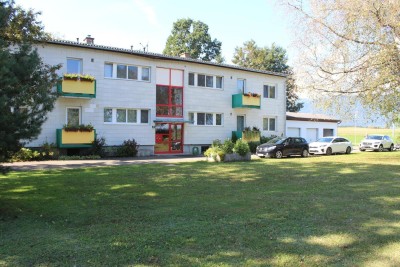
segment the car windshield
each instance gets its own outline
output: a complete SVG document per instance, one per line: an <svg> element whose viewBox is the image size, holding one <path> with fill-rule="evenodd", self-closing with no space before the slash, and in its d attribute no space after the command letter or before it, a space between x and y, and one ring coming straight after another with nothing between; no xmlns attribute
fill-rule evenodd
<svg viewBox="0 0 400 267"><path fill-rule="evenodd" d="M321 138L317 140L317 142L330 143L333 139L334 138L323 137L325 138Z"/></svg>
<svg viewBox="0 0 400 267"><path fill-rule="evenodd" d="M280 137L276 137L272 139L267 142L267 144L281 144L287 139Z"/></svg>
<svg viewBox="0 0 400 267"><path fill-rule="evenodd" d="M383 138L383 136L375 135L367 135L366 139L377 140L382 140Z"/></svg>

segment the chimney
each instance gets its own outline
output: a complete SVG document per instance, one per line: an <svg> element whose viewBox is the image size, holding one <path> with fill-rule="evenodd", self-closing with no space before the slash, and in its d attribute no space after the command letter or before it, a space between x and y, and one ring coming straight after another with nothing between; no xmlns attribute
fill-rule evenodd
<svg viewBox="0 0 400 267"><path fill-rule="evenodd" d="M180 57L185 58L191 58L190 54L191 53L185 52L181 54Z"/></svg>
<svg viewBox="0 0 400 267"><path fill-rule="evenodd" d="M91 37L91 35L87 35L87 36L84 40L85 43L86 41L86 44L94 44L94 39L95 38Z"/></svg>

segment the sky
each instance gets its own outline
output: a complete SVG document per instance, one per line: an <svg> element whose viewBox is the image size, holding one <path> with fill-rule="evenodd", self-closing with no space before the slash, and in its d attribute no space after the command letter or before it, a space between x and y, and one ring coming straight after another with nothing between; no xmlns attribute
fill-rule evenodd
<svg viewBox="0 0 400 267"><path fill-rule="evenodd" d="M269 46L274 43L286 49L291 62L289 22L281 7L273 0L204 0L200 1L176 0L115 0L111 1L97 0L15 0L16 5L20 5L25 9L31 8L42 13L38 18L45 27L45 31L54 34L57 38L74 41L78 38L82 41L89 34L95 38L95 44L123 48L139 50L146 46L149 52L162 53L167 39L171 32L173 24L176 20L183 18L189 18L202 21L208 25L210 36L222 42L222 54L225 58L226 63L230 64L236 47L251 39L255 40L258 46Z"/></svg>

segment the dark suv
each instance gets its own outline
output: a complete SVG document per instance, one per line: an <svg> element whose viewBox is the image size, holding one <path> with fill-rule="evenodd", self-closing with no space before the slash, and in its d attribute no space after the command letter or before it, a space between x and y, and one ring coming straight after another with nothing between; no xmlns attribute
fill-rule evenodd
<svg viewBox="0 0 400 267"><path fill-rule="evenodd" d="M283 156L300 155L303 157L307 157L309 153L309 146L307 142L304 138L298 137L277 137L272 139L266 143L262 144L257 147L256 152L257 156L262 157L271 157L282 158Z"/></svg>

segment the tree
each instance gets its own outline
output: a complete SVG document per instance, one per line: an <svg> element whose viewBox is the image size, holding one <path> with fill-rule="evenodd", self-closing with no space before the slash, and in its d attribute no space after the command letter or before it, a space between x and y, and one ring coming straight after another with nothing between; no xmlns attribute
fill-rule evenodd
<svg viewBox="0 0 400 267"><path fill-rule="evenodd" d="M242 67L275 72L288 72L288 75L286 83L286 88L287 104L286 102L287 111L298 112L303 107L304 103L297 103L299 98L296 93L297 89L295 78L293 77L291 68L287 64L287 60L286 50L272 43L271 47L258 47L254 40L251 40L244 43L242 47L236 47L232 62Z"/></svg>
<svg viewBox="0 0 400 267"><path fill-rule="evenodd" d="M46 114L53 109L57 96L52 90L57 81L56 71L60 66L50 66L43 63L33 44L49 37L43 30L42 24L35 19L39 13L35 13L31 10L26 11L15 5L13 1L0 1L0 115L0 162L6 161L12 152L16 152L24 143L37 137L41 130L42 125L46 119ZM0 169L4 172L4 168Z"/></svg>
<svg viewBox="0 0 400 267"><path fill-rule="evenodd" d="M167 40L165 48L163 52L164 54L174 56L179 56L184 53L189 53L190 57L194 59L200 59L206 61L219 60L220 62L224 60L221 56L221 47L222 43L216 39L213 40L208 32L209 28L208 25L200 21L194 21L189 18L187 19L179 19L173 24L173 28L170 35Z"/></svg>
<svg viewBox="0 0 400 267"><path fill-rule="evenodd" d="M289 0L282 0L295 19L293 24L296 35L296 44L299 51L298 63L294 70L301 89L313 94L314 98L322 100L331 105L339 104L342 111L347 113L359 102L367 109L375 113L379 113L389 118L393 118L393 114L399 114L400 108L400 26L398 18L400 11L400 4L396 1L357 0L349 1L325 1L311 0L307 1Z"/></svg>

